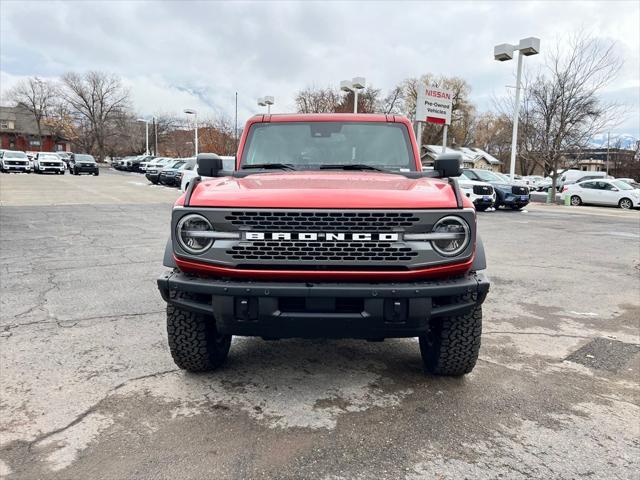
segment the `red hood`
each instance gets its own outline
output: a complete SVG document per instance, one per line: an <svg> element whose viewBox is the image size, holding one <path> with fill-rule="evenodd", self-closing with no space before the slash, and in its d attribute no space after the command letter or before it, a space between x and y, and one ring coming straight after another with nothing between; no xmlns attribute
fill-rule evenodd
<svg viewBox="0 0 640 480"><path fill-rule="evenodd" d="M409 208L413 209L440 208L456 208L456 201L453 192L446 181L427 178L409 179L401 175L369 172L284 172L256 174L241 178L224 177L200 183L192 194L190 206L218 207L293 208ZM176 205L183 205L184 195L177 200ZM466 207L472 206L468 200L464 197Z"/></svg>

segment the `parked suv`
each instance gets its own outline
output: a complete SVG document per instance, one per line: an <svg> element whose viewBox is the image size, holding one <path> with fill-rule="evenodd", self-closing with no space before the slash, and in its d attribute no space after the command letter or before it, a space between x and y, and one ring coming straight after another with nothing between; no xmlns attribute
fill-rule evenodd
<svg viewBox="0 0 640 480"><path fill-rule="evenodd" d="M8 172L13 171L31 173L31 162L23 151L4 150L0 152L0 170L3 172Z"/></svg>
<svg viewBox="0 0 640 480"><path fill-rule="evenodd" d="M473 203L477 211L484 211L493 206L496 200L496 194L494 188L489 183L472 180L462 174L459 178L459 184L462 191Z"/></svg>
<svg viewBox="0 0 640 480"><path fill-rule="evenodd" d="M148 163L145 173L145 177L153 184L157 184L160 172L160 171L170 163L175 161L175 159L169 158L164 158L160 157L153 160Z"/></svg>
<svg viewBox="0 0 640 480"><path fill-rule="evenodd" d="M489 289L484 252L477 234L475 208L458 187L461 157L457 154L436 160L434 171L423 171L411 123L401 116L364 114L257 115L247 122L238 147L236 172L224 172L222 159L210 153L198 156L198 175L213 178L205 181L193 180L174 206L164 264L171 269L158 279L159 290L167 304L167 328L170 351L177 366L190 371L207 371L219 367L227 357L232 335L257 336L270 340L291 337L343 337L377 340L394 337L418 337L425 369L432 374L460 376L471 371L476 364L481 340L482 304Z"/></svg>
<svg viewBox="0 0 640 480"><path fill-rule="evenodd" d="M47 173L64 174L66 167L65 163L60 158L58 155L52 152L37 152L33 161L34 163L34 171L37 173Z"/></svg>
<svg viewBox="0 0 640 480"><path fill-rule="evenodd" d="M93 156L86 154L75 154L71 154L69 162L69 169L71 174L78 175L82 173L87 173L92 174L95 176L99 176L99 168Z"/></svg>
<svg viewBox="0 0 640 480"><path fill-rule="evenodd" d="M480 169L463 169L463 174L468 178L472 180L486 182L490 184L494 187L496 194L496 199L494 205L496 209L502 206L508 207L514 210L519 210L528 204L530 200L530 195L529 188L523 185L518 181L511 182L508 177L502 176L488 170Z"/></svg>
<svg viewBox="0 0 640 480"><path fill-rule="evenodd" d="M158 178L158 183L168 186L173 186L177 183L179 186L179 182L177 179L178 172L181 167L186 164L186 159L178 159L164 167L160 172Z"/></svg>

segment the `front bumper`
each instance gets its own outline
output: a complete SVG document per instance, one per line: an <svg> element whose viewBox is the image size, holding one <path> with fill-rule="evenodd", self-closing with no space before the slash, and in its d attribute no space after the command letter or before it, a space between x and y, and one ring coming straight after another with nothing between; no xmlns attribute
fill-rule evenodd
<svg viewBox="0 0 640 480"><path fill-rule="evenodd" d="M159 183L160 183L167 186L175 186L180 184L181 178L176 178L178 177L174 176L159 175Z"/></svg>
<svg viewBox="0 0 640 480"><path fill-rule="evenodd" d="M8 171L25 172L30 173L31 171L31 167L27 165L2 165L3 170Z"/></svg>
<svg viewBox="0 0 640 480"><path fill-rule="evenodd" d="M164 273L157 281L162 298L168 303L182 309L213 316L219 331L224 334L278 338L298 337L353 338L378 339L393 337L414 337L426 333L430 318L463 315L483 302L489 289L489 281L483 273L475 272L450 280L403 283L350 283L258 282L204 278L175 271ZM176 292L190 292L193 298L188 300L179 296Z"/></svg>
<svg viewBox="0 0 640 480"><path fill-rule="evenodd" d="M54 173L60 173L60 172L64 173L66 169L65 168L64 166L59 167L55 166L39 166L37 169L38 172L43 173L53 172Z"/></svg>
<svg viewBox="0 0 640 480"><path fill-rule="evenodd" d="M527 205L530 201L530 195L516 195L509 193L503 195L502 199L500 201L503 205L523 207Z"/></svg>
<svg viewBox="0 0 640 480"><path fill-rule="evenodd" d="M98 167L88 166L75 166L73 171L80 173L97 173L98 171Z"/></svg>

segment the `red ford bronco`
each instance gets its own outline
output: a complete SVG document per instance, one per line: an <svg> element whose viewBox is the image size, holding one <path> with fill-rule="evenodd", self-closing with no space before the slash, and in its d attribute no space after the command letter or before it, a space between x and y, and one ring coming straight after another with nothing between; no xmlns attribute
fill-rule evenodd
<svg viewBox="0 0 640 480"><path fill-rule="evenodd" d="M422 171L416 140L409 120L395 115L345 114L257 115L248 121L239 145L235 172L222 171L222 160L214 154L201 154L198 158L198 174L212 179L195 178L174 206L164 264L171 269L158 279L159 290L167 304L167 327L170 350L176 365L190 371L208 371L220 366L228 356L232 335L259 336L268 339L299 337L359 338L374 341L395 337L418 337L425 370L433 374L458 376L470 372L476 364L480 345L482 314L481 306L489 290L484 251L476 232L476 214L472 202L461 193L456 180L461 168L459 156L451 155L437 159L433 170Z"/></svg>

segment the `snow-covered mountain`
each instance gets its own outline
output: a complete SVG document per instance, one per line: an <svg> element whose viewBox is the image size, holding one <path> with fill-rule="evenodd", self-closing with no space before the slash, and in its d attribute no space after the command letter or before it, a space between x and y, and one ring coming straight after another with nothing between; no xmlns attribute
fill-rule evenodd
<svg viewBox="0 0 640 480"><path fill-rule="evenodd" d="M635 149L636 143L639 139L629 134L620 134L611 132L609 140L609 146L612 148L618 147L617 142L620 141L620 148L627 149ZM605 133L603 134L597 134L591 139L590 143L593 148L607 148L607 134Z"/></svg>

